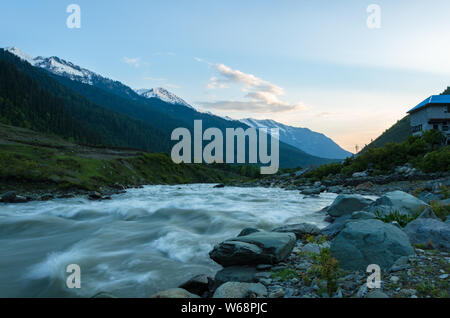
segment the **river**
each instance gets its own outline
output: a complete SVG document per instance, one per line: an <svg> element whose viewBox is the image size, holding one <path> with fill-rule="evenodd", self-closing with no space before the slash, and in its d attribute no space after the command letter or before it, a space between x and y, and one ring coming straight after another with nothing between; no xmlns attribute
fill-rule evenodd
<svg viewBox="0 0 450 318"><path fill-rule="evenodd" d="M132 189L123 194L115 195L108 201L90 201L82 197L21 204L0 204L0 293L0 297L90 297L101 291L108 292L120 297L148 297L158 291L175 287L197 274L215 274L221 267L209 259L208 253L214 245L228 238L236 236L243 228L254 227L265 230L291 223L309 222L324 228L324 214L315 212L330 204L337 195L323 192L319 197L304 197L297 191L289 191L277 188L244 188L236 187L214 188L210 183L178 186L147 186L141 189ZM81 289L68 289L66 285L66 267L70 264L78 264L81 269Z"/></svg>

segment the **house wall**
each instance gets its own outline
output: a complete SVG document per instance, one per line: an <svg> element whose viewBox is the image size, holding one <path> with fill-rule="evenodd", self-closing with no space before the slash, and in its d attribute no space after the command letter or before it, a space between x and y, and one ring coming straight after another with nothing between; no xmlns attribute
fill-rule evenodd
<svg viewBox="0 0 450 318"><path fill-rule="evenodd" d="M428 130L433 129L433 124L429 124L428 121L431 119L448 119L446 124L438 123L438 129L442 131L450 137L450 131L448 128L450 125L450 113L446 111L448 110L447 105L443 104L441 105L434 105L428 106L414 113L410 114L411 124L413 131L413 135L420 135L424 131ZM421 130L418 129L421 124Z"/></svg>

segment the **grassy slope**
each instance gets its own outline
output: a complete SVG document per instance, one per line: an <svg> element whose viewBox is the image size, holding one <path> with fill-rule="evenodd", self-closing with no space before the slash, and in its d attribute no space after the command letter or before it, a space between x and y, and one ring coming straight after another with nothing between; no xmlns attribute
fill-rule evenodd
<svg viewBox="0 0 450 318"><path fill-rule="evenodd" d="M105 148L95 148L78 145L56 137L37 133L30 130L0 124L0 191L15 190L55 189L62 190L70 189L87 190L99 190L103 188L113 188L122 186L129 187L147 184L175 184L203 182L207 183L231 181L242 177L203 165L175 165L167 154L152 154L134 150L124 150Z"/></svg>
<svg viewBox="0 0 450 318"><path fill-rule="evenodd" d="M406 116L391 127L385 131L385 132L363 149L363 151L370 148L375 148L384 146L387 142L400 142L404 141L407 137L411 135L410 119L409 115Z"/></svg>

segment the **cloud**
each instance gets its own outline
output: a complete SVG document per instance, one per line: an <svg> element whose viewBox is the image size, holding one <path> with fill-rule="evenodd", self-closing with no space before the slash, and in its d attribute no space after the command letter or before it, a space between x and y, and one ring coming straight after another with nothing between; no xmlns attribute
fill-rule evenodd
<svg viewBox="0 0 450 318"><path fill-rule="evenodd" d="M319 112L321 113L317 113L315 116L319 118L323 118L336 117L344 114L341 112Z"/></svg>
<svg viewBox="0 0 450 318"><path fill-rule="evenodd" d="M244 94L245 101L228 101L206 102L200 102L202 106L220 110L239 111L246 111L266 113L277 112L284 112L296 110L303 110L308 108L300 102L294 104L283 101L278 98L285 93L283 88L257 77L253 74L245 73L239 70L235 70L223 64L216 64L210 63L200 58L194 58L199 62L207 63L216 70L217 76L211 77L207 85L207 89L212 90L229 88L228 84L238 84L243 86L241 90Z"/></svg>
<svg viewBox="0 0 450 318"><path fill-rule="evenodd" d="M223 110L236 112L249 111L247 112L261 113L284 112L295 110L299 110L306 109L304 105L300 103L292 105L287 103L275 103L269 104L254 100L256 101L227 101L205 102L196 102L207 109Z"/></svg>
<svg viewBox="0 0 450 318"><path fill-rule="evenodd" d="M139 58L134 58L124 57L123 60L126 64L131 65L135 67L139 67L141 64L141 59Z"/></svg>

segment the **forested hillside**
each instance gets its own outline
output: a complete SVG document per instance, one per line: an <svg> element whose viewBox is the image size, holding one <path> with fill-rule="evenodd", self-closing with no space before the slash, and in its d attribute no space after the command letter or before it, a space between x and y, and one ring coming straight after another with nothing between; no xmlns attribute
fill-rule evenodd
<svg viewBox="0 0 450 318"><path fill-rule="evenodd" d="M107 109L92 102L68 89L49 76L46 72L33 67L10 54L0 49L0 121L4 123L27 128L46 133L53 133L83 143L120 147L135 148L155 152L169 152L169 145L166 134L141 121Z"/></svg>
<svg viewBox="0 0 450 318"><path fill-rule="evenodd" d="M35 130L71 138L76 141L117 147L134 148L152 152L170 152L172 143L170 136L173 129L180 127L189 128L192 133L194 120L203 120L203 128L216 127L225 132L225 128L249 127L237 121L230 121L220 117L205 113L180 105L173 105L154 98L148 99L138 95L129 88L119 82L109 85L107 80L98 82L99 87L72 80L35 67L4 50L0 50L0 61L10 65L9 69L15 68L15 75L27 80L13 80L13 83L2 85L12 85L19 88L4 93L4 103L1 107L8 110L4 110L5 115L4 122L22 127L27 127ZM317 165L337 161L312 156L296 148L281 142L279 147L280 151L280 167L291 167ZM45 92L52 100L51 105L32 106L30 112L27 105L36 103L36 99L30 97L27 92L29 88L26 83L37 86L41 92ZM52 113L57 110L72 118L71 125L59 124L53 128L54 118L63 118L60 113ZM9 74L5 74L3 81L8 81ZM17 119L14 115L15 111L21 114ZM45 111L36 111L44 107ZM17 99L22 101L16 105ZM8 99L8 107L5 100Z"/></svg>

